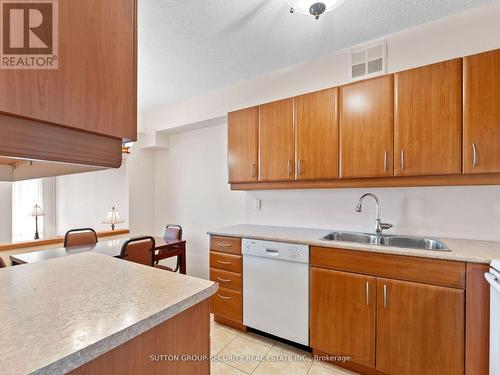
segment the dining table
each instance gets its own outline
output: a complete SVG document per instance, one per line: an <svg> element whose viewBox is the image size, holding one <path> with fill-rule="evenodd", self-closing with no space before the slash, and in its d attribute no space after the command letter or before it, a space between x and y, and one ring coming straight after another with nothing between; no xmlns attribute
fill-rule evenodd
<svg viewBox="0 0 500 375"><path fill-rule="evenodd" d="M120 257L122 246L126 241L136 236L130 236L128 237L102 240L94 244L88 245L69 247L61 247L32 252L10 255L10 260L13 266L29 263L35 263L51 259L87 252L94 252L113 257ZM155 241L155 261L158 261L179 255L180 261L179 273L186 274L186 240L168 239L161 237L154 237Z"/></svg>

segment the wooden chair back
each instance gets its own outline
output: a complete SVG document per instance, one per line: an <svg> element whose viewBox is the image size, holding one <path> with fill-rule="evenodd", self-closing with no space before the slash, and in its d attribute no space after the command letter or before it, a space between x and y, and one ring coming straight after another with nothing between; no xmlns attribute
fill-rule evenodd
<svg viewBox="0 0 500 375"><path fill-rule="evenodd" d="M163 238L167 240L182 240L182 228L180 225L174 224L167 224L164 230L163 234Z"/></svg>
<svg viewBox="0 0 500 375"><path fill-rule="evenodd" d="M150 266L154 266L155 254L155 241L153 237L149 236L144 236L127 240L122 246L121 251L120 258L137 263Z"/></svg>
<svg viewBox="0 0 500 375"><path fill-rule="evenodd" d="M90 245L94 244L98 242L97 234L94 229L90 228L81 228L79 229L72 229L66 232L64 239L64 247L80 246L85 245Z"/></svg>

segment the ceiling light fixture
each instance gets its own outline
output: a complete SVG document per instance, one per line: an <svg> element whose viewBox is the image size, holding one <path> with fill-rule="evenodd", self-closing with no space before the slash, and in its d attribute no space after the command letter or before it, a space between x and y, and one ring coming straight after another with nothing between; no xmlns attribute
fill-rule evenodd
<svg viewBox="0 0 500 375"><path fill-rule="evenodd" d="M315 19L319 19L320 15L327 13L335 9L341 5L345 1L343 0L287 0L290 7L290 13L294 13L297 12L303 14L309 14L315 17Z"/></svg>

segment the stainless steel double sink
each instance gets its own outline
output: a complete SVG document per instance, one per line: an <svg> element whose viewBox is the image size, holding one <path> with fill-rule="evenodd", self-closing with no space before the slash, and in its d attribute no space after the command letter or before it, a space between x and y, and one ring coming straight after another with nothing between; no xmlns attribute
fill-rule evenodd
<svg viewBox="0 0 500 375"><path fill-rule="evenodd" d="M336 241L351 242L370 245L388 246L395 247L416 249L436 251L450 251L444 243L438 240L430 238L412 236L396 235L375 234L348 232L335 231L321 238L322 240L329 241Z"/></svg>

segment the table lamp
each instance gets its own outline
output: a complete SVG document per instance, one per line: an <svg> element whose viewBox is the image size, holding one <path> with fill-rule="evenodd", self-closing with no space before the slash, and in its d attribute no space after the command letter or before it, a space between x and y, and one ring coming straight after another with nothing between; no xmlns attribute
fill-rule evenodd
<svg viewBox="0 0 500 375"><path fill-rule="evenodd" d="M113 206L111 210L108 212L107 216L104 220L103 223L107 224L111 224L111 229L114 230L116 224L119 224L124 222L124 220L120 217L119 213L114 206Z"/></svg>
<svg viewBox="0 0 500 375"><path fill-rule="evenodd" d="M38 217L46 215L42 208L37 204L33 207L33 210L31 214L31 216L35 217L35 234L34 239L37 240L39 239L38 224Z"/></svg>

